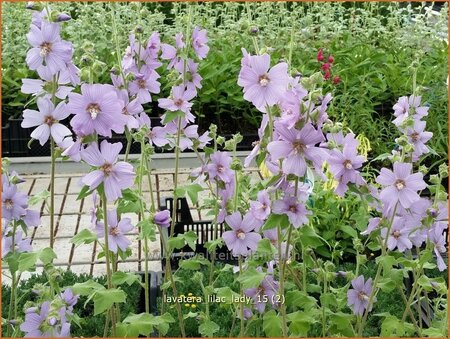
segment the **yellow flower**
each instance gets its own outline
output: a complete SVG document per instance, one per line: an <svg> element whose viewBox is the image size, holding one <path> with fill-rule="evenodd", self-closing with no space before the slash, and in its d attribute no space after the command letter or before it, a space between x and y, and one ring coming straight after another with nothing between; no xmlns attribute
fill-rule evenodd
<svg viewBox="0 0 450 339"><path fill-rule="evenodd" d="M263 178L268 178L274 175L269 171L269 170L265 164L265 162L262 162L259 167L260 172Z"/></svg>
<svg viewBox="0 0 450 339"><path fill-rule="evenodd" d="M183 306L188 307L190 307L190 305L191 304L187 303Z"/></svg>
<svg viewBox="0 0 450 339"><path fill-rule="evenodd" d="M192 293L188 293L188 296L192 296L193 294Z"/></svg>
<svg viewBox="0 0 450 339"><path fill-rule="evenodd" d="M198 307L194 304L190 306L192 307L190 308L194 308Z"/></svg>

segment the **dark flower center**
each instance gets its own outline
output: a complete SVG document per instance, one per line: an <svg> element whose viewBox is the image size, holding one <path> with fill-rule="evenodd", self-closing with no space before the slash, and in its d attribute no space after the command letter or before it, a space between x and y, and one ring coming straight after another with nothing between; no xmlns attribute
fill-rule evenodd
<svg viewBox="0 0 450 339"><path fill-rule="evenodd" d="M398 190L400 190L404 189L406 185L405 186L405 181L400 179L398 179L397 181L396 179L395 185Z"/></svg>
<svg viewBox="0 0 450 339"><path fill-rule="evenodd" d="M392 236L396 239L397 239L399 238L401 234L399 230L396 230L392 232Z"/></svg>
<svg viewBox="0 0 450 339"><path fill-rule="evenodd" d="M270 82L270 79L267 74L266 74L259 76L259 83L262 87L266 87Z"/></svg>
<svg viewBox="0 0 450 339"><path fill-rule="evenodd" d="M46 57L52 50L52 44L48 42L45 42L40 45L40 56L42 57Z"/></svg>
<svg viewBox="0 0 450 339"><path fill-rule="evenodd" d="M217 172L219 173L223 173L225 170L224 166L219 164L218 166L217 164Z"/></svg>
<svg viewBox="0 0 450 339"><path fill-rule="evenodd" d="M368 298L366 294L364 292L360 291L358 294L358 299L361 301L367 300Z"/></svg>
<svg viewBox="0 0 450 339"><path fill-rule="evenodd" d="M289 211L293 213L296 213L297 211L297 206L295 205L290 205L289 207Z"/></svg>
<svg viewBox="0 0 450 339"><path fill-rule="evenodd" d="M238 239L243 240L244 240L246 236L244 231L240 230L238 230L237 232L236 230L236 235Z"/></svg>
<svg viewBox="0 0 450 339"><path fill-rule="evenodd" d="M136 82L138 83L138 87L141 89L145 89L146 87L146 81L144 79L140 79Z"/></svg>
<svg viewBox="0 0 450 339"><path fill-rule="evenodd" d="M411 138L413 142L417 142L420 138L420 134L418 132L414 132L411 134Z"/></svg>
<svg viewBox="0 0 450 339"><path fill-rule="evenodd" d="M126 115L130 115L128 111L126 105L122 110L122 114Z"/></svg>
<svg viewBox="0 0 450 339"><path fill-rule="evenodd" d="M345 160L343 164L346 169L348 170L353 169L352 162L349 160Z"/></svg>
<svg viewBox="0 0 450 339"><path fill-rule="evenodd" d="M101 112L100 107L97 103L92 103L87 106L86 110L91 116L91 118L95 120L100 112Z"/></svg>
<svg viewBox="0 0 450 339"><path fill-rule="evenodd" d="M52 126L55 121L56 121L53 117L49 116L46 116L44 119L44 123L50 126Z"/></svg>
<svg viewBox="0 0 450 339"><path fill-rule="evenodd" d="M101 168L101 169L107 176L111 173L113 169L113 165L108 163L105 163Z"/></svg>
<svg viewBox="0 0 450 339"><path fill-rule="evenodd" d="M109 234L113 236L116 236L120 234L120 229L119 231L118 227L111 227L109 231Z"/></svg>
<svg viewBox="0 0 450 339"><path fill-rule="evenodd" d="M174 101L174 103L177 107L181 107L183 103L183 100L182 99L178 99Z"/></svg>
<svg viewBox="0 0 450 339"><path fill-rule="evenodd" d="M303 153L305 148L305 145L299 140L297 140L293 142L292 146L295 154Z"/></svg>
<svg viewBox="0 0 450 339"><path fill-rule="evenodd" d="M13 203L12 199L5 199L3 203L7 210L8 209L12 209L13 207Z"/></svg>

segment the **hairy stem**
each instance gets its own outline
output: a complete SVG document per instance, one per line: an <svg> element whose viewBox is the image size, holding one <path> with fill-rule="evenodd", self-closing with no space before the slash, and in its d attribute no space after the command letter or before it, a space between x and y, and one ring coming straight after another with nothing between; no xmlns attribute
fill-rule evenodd
<svg viewBox="0 0 450 339"><path fill-rule="evenodd" d="M50 139L51 167L50 189L50 246L53 250L54 242L54 195L55 173L55 143L52 137Z"/></svg>

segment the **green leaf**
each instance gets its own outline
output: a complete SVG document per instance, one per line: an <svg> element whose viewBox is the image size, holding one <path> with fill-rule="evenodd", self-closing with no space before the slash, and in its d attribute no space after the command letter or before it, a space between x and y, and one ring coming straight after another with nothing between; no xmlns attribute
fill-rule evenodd
<svg viewBox="0 0 450 339"><path fill-rule="evenodd" d="M292 307L297 307L301 308L305 310L309 310L313 308L317 308L317 303L316 299L312 297L307 295L305 292L297 290L293 290L295 291L288 291L286 294L286 302L287 306Z"/></svg>
<svg viewBox="0 0 450 339"><path fill-rule="evenodd" d="M287 215L283 214L271 214L261 229L263 231L275 228L279 226L279 224L283 228L284 228L288 227L289 223L289 221Z"/></svg>
<svg viewBox="0 0 450 339"><path fill-rule="evenodd" d="M78 195L76 200L80 200L88 196L93 192L91 190L90 192L90 187L86 185L80 190L80 193Z"/></svg>
<svg viewBox="0 0 450 339"><path fill-rule="evenodd" d="M397 264L397 260L395 257L388 255L386 256L381 256L376 258L376 262L378 265L382 265L383 267L384 272L389 272L390 269L396 264Z"/></svg>
<svg viewBox="0 0 450 339"><path fill-rule="evenodd" d="M82 244L88 244L93 242L97 240L97 235L88 229L83 229L83 230L75 235L70 241L72 243L76 245L74 246L78 246Z"/></svg>
<svg viewBox="0 0 450 339"><path fill-rule="evenodd" d="M94 303L94 316L100 314L109 309L115 303L121 303L126 301L126 295L123 290L115 289L106 289L104 290L96 291L93 299Z"/></svg>
<svg viewBox="0 0 450 339"><path fill-rule="evenodd" d="M206 259L199 256L196 256L189 259L181 260L179 266L180 264L180 268L188 270L199 270L202 264L203 265L208 266L210 265L210 261Z"/></svg>
<svg viewBox="0 0 450 339"><path fill-rule="evenodd" d="M303 337L308 336L308 333L310 326L318 321L319 317L317 310L312 312L308 311L302 312L304 311L299 311L291 313L286 316L291 323L289 328L291 335L299 337Z"/></svg>
<svg viewBox="0 0 450 339"><path fill-rule="evenodd" d="M198 201L198 193L202 191L203 191L203 187L201 185L197 184L192 184L190 185L185 187L185 189L193 204L195 205Z"/></svg>
<svg viewBox="0 0 450 339"><path fill-rule="evenodd" d="M20 254L18 258L18 270L22 272L24 272L30 270L31 268L35 268L36 262L38 258L39 252L24 252Z"/></svg>
<svg viewBox="0 0 450 339"><path fill-rule="evenodd" d="M41 250L39 256L39 260L45 265L52 263L54 259L58 258L57 257L56 253L54 252L52 248L48 247Z"/></svg>
<svg viewBox="0 0 450 339"><path fill-rule="evenodd" d="M140 276L137 275L132 273L117 271L112 274L112 283L115 285L121 285L125 283L130 286L134 283L136 282L140 282Z"/></svg>
<svg viewBox="0 0 450 339"><path fill-rule="evenodd" d="M195 232L191 230L192 231L185 232L187 233L179 234L178 236L185 240L185 241L192 250L195 251L196 249L196 244L197 236Z"/></svg>
<svg viewBox="0 0 450 339"><path fill-rule="evenodd" d="M354 337L355 335L353 327L351 323L352 319L353 319L353 315L340 312L336 312L338 313L331 313L329 314L329 318L331 323L336 329L335 331L333 328L329 329L332 330L335 334L339 333L344 336L349 337Z"/></svg>
<svg viewBox="0 0 450 339"><path fill-rule="evenodd" d="M92 280L88 280L88 281L82 283L78 283L74 284L71 288L74 294L78 294L83 296L87 296L92 294L93 292L103 290L106 288L104 286Z"/></svg>
<svg viewBox="0 0 450 339"><path fill-rule="evenodd" d="M358 238L358 235L355 229L348 225L341 225L340 228L343 232L349 235L354 238Z"/></svg>
<svg viewBox="0 0 450 339"><path fill-rule="evenodd" d="M152 223L149 219L145 219L141 221L137 224L137 228L141 229L141 235L142 235L141 239L145 239L146 238L152 241L156 241L156 225Z"/></svg>
<svg viewBox="0 0 450 339"><path fill-rule="evenodd" d="M156 318L158 322L156 326L160 334L160 335L165 336L167 333L170 327L170 325L169 324L177 322L175 320L170 313L166 313L161 316L157 316Z"/></svg>
<svg viewBox="0 0 450 339"><path fill-rule="evenodd" d="M44 190L34 195L28 200L28 204L31 206L32 206L36 205L42 201L44 201L48 198L50 197L50 192L46 190Z"/></svg>
<svg viewBox="0 0 450 339"><path fill-rule="evenodd" d="M265 333L268 337L281 337L282 335L282 320L280 316L274 311L276 310L271 310L263 315L263 329Z"/></svg>
<svg viewBox="0 0 450 339"><path fill-rule="evenodd" d="M206 321L202 323L199 327L199 331L202 336L205 337L213 337L216 332L220 329L219 325L214 322L210 320L206 320Z"/></svg>
<svg viewBox="0 0 450 339"><path fill-rule="evenodd" d="M169 238L167 242L168 242L169 249L172 251L175 249L180 249L184 247L185 246L185 242L184 239L178 236L177 237Z"/></svg>
<svg viewBox="0 0 450 339"><path fill-rule="evenodd" d="M179 111L166 111L165 114L163 125L164 123L164 125L174 120L178 117L183 117L184 115L184 113L183 112L178 110Z"/></svg>
<svg viewBox="0 0 450 339"><path fill-rule="evenodd" d="M258 272L255 268L250 268L246 270L236 279L243 284L243 289L252 288L259 286L266 274L262 272Z"/></svg>
<svg viewBox="0 0 450 339"><path fill-rule="evenodd" d="M215 289L216 296L219 298L224 298L226 304L230 304L239 297L239 294L235 292L229 287L223 287Z"/></svg>
<svg viewBox="0 0 450 339"><path fill-rule="evenodd" d="M157 318L154 315L146 313L137 314L137 315L133 314L128 316L124 319L119 332L117 333L122 337L133 337L137 338L139 335L146 336L150 336L151 332L153 332L154 326L156 326L158 322Z"/></svg>

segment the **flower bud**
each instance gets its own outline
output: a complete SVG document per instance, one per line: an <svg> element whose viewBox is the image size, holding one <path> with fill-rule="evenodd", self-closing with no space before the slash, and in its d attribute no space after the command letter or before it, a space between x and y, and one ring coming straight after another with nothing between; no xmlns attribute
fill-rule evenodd
<svg viewBox="0 0 450 339"><path fill-rule="evenodd" d="M317 54L317 60L318 62L322 62L324 59L323 50L321 49L320 48Z"/></svg>
<svg viewBox="0 0 450 339"><path fill-rule="evenodd" d="M40 2L29 1L26 5L26 9L37 11L42 11L44 7Z"/></svg>
<svg viewBox="0 0 450 339"><path fill-rule="evenodd" d="M57 14L56 18L56 22L63 22L70 21L72 19L71 16L65 13L60 13L58 14Z"/></svg>
<svg viewBox="0 0 450 339"><path fill-rule="evenodd" d="M250 30L250 34L253 35L257 35L259 31L258 27L251 27Z"/></svg>
<svg viewBox="0 0 450 339"><path fill-rule="evenodd" d="M55 317L52 317L48 319L48 323L50 326L54 326L56 325L58 321L57 320Z"/></svg>
<svg viewBox="0 0 450 339"><path fill-rule="evenodd" d="M143 33L143 28L141 26L137 26L135 29L135 33L139 34Z"/></svg>
<svg viewBox="0 0 450 339"><path fill-rule="evenodd" d="M439 167L439 175L442 177L440 178L444 178L448 177L448 168L447 164L441 164Z"/></svg>
<svg viewBox="0 0 450 339"><path fill-rule="evenodd" d="M332 64L334 61L334 59L332 55L330 55L328 59L328 63Z"/></svg>
<svg viewBox="0 0 450 339"><path fill-rule="evenodd" d="M334 76L332 81L334 85L336 85L340 83L341 81L340 77L338 76Z"/></svg>
<svg viewBox="0 0 450 339"><path fill-rule="evenodd" d="M171 222L170 211L168 210L165 210L155 213L153 220L153 222L157 225L161 227L166 228L170 227Z"/></svg>

